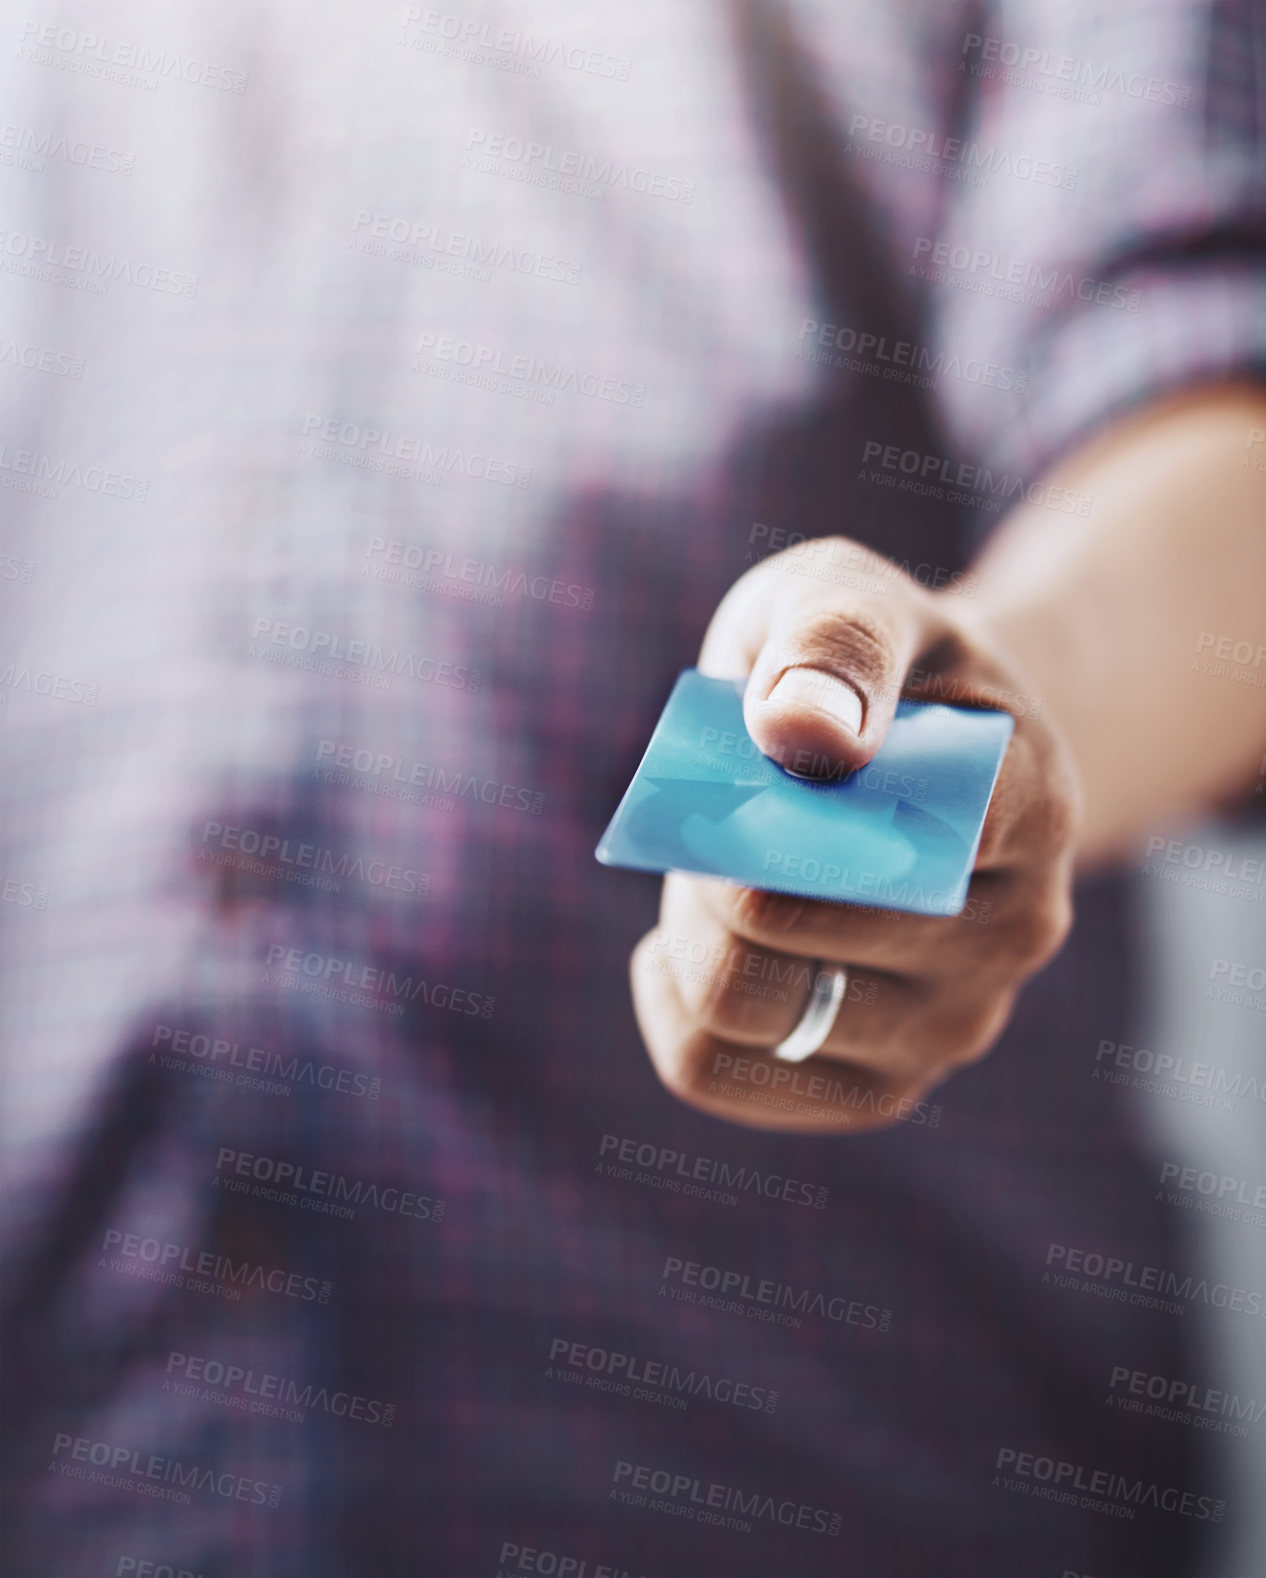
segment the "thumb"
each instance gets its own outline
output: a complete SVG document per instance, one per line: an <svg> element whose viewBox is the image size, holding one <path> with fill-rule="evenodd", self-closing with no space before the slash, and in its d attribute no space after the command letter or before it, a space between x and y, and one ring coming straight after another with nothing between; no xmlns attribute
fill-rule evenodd
<svg viewBox="0 0 1266 1578"><path fill-rule="evenodd" d="M866 764L880 747L890 726L907 672L920 643L922 617L912 601L898 595L882 606L877 598L841 600L838 595L823 605L774 609L765 640L755 660L745 695L744 713L747 729L760 749L789 772L812 778L838 778Z"/></svg>

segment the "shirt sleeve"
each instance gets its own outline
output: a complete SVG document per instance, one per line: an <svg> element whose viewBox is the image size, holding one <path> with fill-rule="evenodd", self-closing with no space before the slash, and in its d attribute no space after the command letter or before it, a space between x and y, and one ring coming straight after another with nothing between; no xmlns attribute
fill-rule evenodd
<svg viewBox="0 0 1266 1578"><path fill-rule="evenodd" d="M949 180L937 237L916 260L932 344L1022 370L1013 398L1003 407L992 392L957 382L950 398L934 396L950 440L983 463L1035 478L1065 451L1113 416L1191 386L1232 376L1266 377L1266 9L1250 0L1103 0L1003 0L985 8L962 42L962 147Z"/></svg>

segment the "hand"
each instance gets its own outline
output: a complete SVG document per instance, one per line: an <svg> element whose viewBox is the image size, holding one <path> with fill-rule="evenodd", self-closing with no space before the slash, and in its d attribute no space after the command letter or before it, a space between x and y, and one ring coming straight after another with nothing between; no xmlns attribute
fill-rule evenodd
<svg viewBox="0 0 1266 1578"><path fill-rule="evenodd" d="M956 593L929 593L883 558L843 538L819 539L765 560L736 583L721 603L705 637L699 667L715 677L749 677L744 706L746 727L761 750L788 769L813 776L835 776L866 764L881 745L900 697L1004 708L1017 719L985 823L965 909L959 917L929 917L770 893L703 877L669 874L664 883L659 926L640 941L631 960L632 991L640 1028L660 1079L679 1099L721 1118L761 1128L840 1133L880 1127L909 1116L930 1089L988 1052L1010 1016L1019 986L1057 953L1071 925L1071 872L1079 803L1074 772L1065 747L1018 675ZM800 1020L818 960L845 965L850 986L822 1051L800 1064L782 1062L772 1051Z"/></svg>

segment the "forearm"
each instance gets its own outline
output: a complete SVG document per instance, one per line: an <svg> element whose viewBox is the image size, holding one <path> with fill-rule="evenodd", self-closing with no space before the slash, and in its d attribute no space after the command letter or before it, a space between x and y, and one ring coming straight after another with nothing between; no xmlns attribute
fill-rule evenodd
<svg viewBox="0 0 1266 1578"><path fill-rule="evenodd" d="M979 591L972 618L1019 669L1063 733L1078 767L1083 798L1080 853L1087 862L1116 853L1146 826L1250 789L1266 748L1266 440L1266 389L1242 384L1202 389L1119 422L1062 464L1050 480L1092 498L1091 514L1084 519L1025 504L997 533L978 563Z"/></svg>

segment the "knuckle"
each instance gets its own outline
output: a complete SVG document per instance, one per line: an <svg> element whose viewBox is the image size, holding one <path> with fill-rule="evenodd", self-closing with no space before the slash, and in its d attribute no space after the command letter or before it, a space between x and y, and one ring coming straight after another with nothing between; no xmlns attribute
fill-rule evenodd
<svg viewBox="0 0 1266 1578"><path fill-rule="evenodd" d="M1051 900L1050 933L1048 940L1048 950L1041 962L1045 964L1055 957L1063 947L1073 929L1075 918L1074 906L1071 891L1062 884Z"/></svg>
<svg viewBox="0 0 1266 1578"><path fill-rule="evenodd" d="M703 1101L707 1080L707 1059L702 1055L703 1043L698 1031L690 1031L653 1061L656 1072L665 1089L676 1099L688 1105L697 1106Z"/></svg>
<svg viewBox="0 0 1266 1578"><path fill-rule="evenodd" d="M661 1083L669 1093L683 1100L689 1100L691 1079L687 1052L689 1037L685 1035L678 1035L666 1040L646 1033L644 1028L644 1038L652 1067Z"/></svg>
<svg viewBox="0 0 1266 1578"><path fill-rule="evenodd" d="M680 1060L671 1057L656 1061L653 1065L661 1083L669 1094L679 1101L690 1103L694 1100L694 1082L689 1073L686 1065Z"/></svg>
<svg viewBox="0 0 1266 1578"><path fill-rule="evenodd" d="M893 642L890 633L874 616L860 610L827 608L807 616L796 631L796 645L800 662L843 673L852 682L873 690L880 688L891 676Z"/></svg>
<svg viewBox="0 0 1266 1578"><path fill-rule="evenodd" d="M1044 950L1050 929L1050 923L1041 906L1027 903L1016 908L1010 918L1005 933L1007 958L1005 962L1009 971L1017 969L1026 972L1039 958Z"/></svg>
<svg viewBox="0 0 1266 1578"><path fill-rule="evenodd" d="M947 1072L972 1065L982 1060L990 1051L1005 1027L1012 1011L1013 993L1002 997L992 996L965 1007L955 1014L946 1027L939 1061L942 1069Z"/></svg>
<svg viewBox="0 0 1266 1578"><path fill-rule="evenodd" d="M730 929L739 936L758 941L768 938L783 938L793 931L804 915L805 905L803 901L791 896L748 887L736 887L729 892L726 899L727 917Z"/></svg>
<svg viewBox="0 0 1266 1578"><path fill-rule="evenodd" d="M979 855L980 861L1018 863L1038 852L1045 859L1061 856L1071 849L1076 840L1081 819L1080 792L1059 750L1041 727L1028 726L1021 720L1003 760L1002 768L985 821Z"/></svg>
<svg viewBox="0 0 1266 1578"><path fill-rule="evenodd" d="M702 980L683 985L682 996L688 1012L699 1027L712 1034L722 1038L730 1034L743 1032L751 1016L751 1002L734 991L732 978L726 973L708 972Z"/></svg>
<svg viewBox="0 0 1266 1578"><path fill-rule="evenodd" d="M1065 791L1060 785L1052 785L1036 807L1035 816L1038 832L1044 847L1061 850L1067 848L1074 840L1077 830L1078 815L1073 793Z"/></svg>
<svg viewBox="0 0 1266 1578"><path fill-rule="evenodd" d="M1044 967L1062 947L1072 926L1072 901L1064 888L1046 895L1040 901L1021 906L1012 917L1006 932L1013 959L1025 975L1032 974Z"/></svg>
<svg viewBox="0 0 1266 1578"><path fill-rule="evenodd" d="M976 866L987 868L1002 860L1006 855L1013 836L1009 817L1005 805L1005 795L995 790L994 798L987 811L976 855Z"/></svg>

